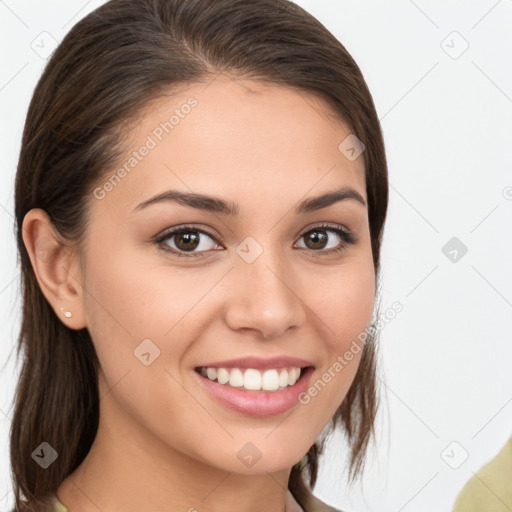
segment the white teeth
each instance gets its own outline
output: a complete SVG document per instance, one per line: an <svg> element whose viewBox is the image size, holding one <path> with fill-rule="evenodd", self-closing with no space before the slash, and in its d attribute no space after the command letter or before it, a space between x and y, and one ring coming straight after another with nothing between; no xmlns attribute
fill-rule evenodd
<svg viewBox="0 0 512 512"><path fill-rule="evenodd" d="M286 369L282 369L280 374L279 377L279 385L282 387L286 387L288 384L288 372Z"/></svg>
<svg viewBox="0 0 512 512"><path fill-rule="evenodd" d="M244 378L243 385L246 389L251 390L260 390L262 386L262 378L261 374L258 370L252 369L247 369L244 374Z"/></svg>
<svg viewBox="0 0 512 512"><path fill-rule="evenodd" d="M230 374L229 385L233 387L240 387L244 385L244 378L242 373L239 368L235 368L231 370Z"/></svg>
<svg viewBox="0 0 512 512"><path fill-rule="evenodd" d="M217 380L218 384L224 384L239 388L242 387L248 390L253 390L276 391L295 384L299 378L301 373L301 368L297 367L292 367L280 369L259 370L250 368L243 371L239 368L221 368L201 367L200 371L201 375L213 381Z"/></svg>
<svg viewBox="0 0 512 512"><path fill-rule="evenodd" d="M225 384L229 382L229 372L224 368L218 368L217 371L217 379L220 384Z"/></svg>
<svg viewBox="0 0 512 512"><path fill-rule="evenodd" d="M273 369L272 370L268 370L264 372L262 379L262 389L271 391L279 389L279 378L277 370Z"/></svg>

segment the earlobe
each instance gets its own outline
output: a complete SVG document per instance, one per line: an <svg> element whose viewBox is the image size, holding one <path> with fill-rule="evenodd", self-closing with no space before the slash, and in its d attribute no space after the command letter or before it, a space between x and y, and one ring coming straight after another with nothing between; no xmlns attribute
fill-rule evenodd
<svg viewBox="0 0 512 512"><path fill-rule="evenodd" d="M60 307L60 309L63 313L66 318L70 318L72 317L72 313L69 311L64 311L64 308L62 307Z"/></svg>
<svg viewBox="0 0 512 512"><path fill-rule="evenodd" d="M78 263L78 254L64 242L44 210L37 208L29 211L24 218L22 228L22 237L31 261L33 271L43 294L50 304L57 315L65 325L72 329L81 329L85 327L85 320L80 271L80 267Z"/></svg>

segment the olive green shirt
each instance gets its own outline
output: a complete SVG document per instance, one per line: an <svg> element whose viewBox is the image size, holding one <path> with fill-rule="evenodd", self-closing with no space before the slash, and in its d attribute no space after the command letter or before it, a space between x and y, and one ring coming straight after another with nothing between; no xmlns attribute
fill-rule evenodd
<svg viewBox="0 0 512 512"><path fill-rule="evenodd" d="M469 479L457 497L452 512L510 512L512 509L512 436L508 441L495 458L484 466L473 476Z"/></svg>

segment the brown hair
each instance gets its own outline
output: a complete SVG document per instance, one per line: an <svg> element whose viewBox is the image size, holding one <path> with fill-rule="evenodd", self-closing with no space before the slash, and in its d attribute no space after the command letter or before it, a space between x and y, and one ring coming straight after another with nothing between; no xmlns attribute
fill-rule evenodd
<svg viewBox="0 0 512 512"><path fill-rule="evenodd" d="M23 350L22 368L16 390L14 414L10 434L10 455L15 497L15 510L47 510L49 496L56 491L61 482L80 465L95 438L99 417L99 396L97 386L98 360L88 330L71 330L59 320L38 286L21 234L23 218L31 208L44 208L62 239L80 245L87 226L87 196L124 151L122 132L150 102L179 86L202 81L223 72L290 87L320 95L363 143L371 245L377 282L379 275L380 248L388 201L387 166L381 128L370 93L359 68L344 47L320 22L290 0L111 0L85 17L72 28L50 58L34 92L26 118L15 184L15 210L23 299L22 321L17 347L17 359ZM369 440L374 436L374 421L378 405L376 382L376 346L374 333L366 338L360 366L348 393L331 421L334 428L340 421L350 445L350 479L360 476ZM302 462L293 466L289 486L299 501L306 486L305 470L309 475L309 488L314 488L324 439L313 444ZM57 461L44 470L33 461L31 454L45 440L59 453Z"/></svg>

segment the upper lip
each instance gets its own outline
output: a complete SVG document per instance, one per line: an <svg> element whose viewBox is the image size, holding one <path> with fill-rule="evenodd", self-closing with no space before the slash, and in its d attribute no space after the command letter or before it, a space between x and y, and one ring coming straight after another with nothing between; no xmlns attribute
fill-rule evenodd
<svg viewBox="0 0 512 512"><path fill-rule="evenodd" d="M282 356L270 358L262 358L258 357L248 356L239 358L203 364L197 367L228 368L241 367L259 369L268 369L288 367L302 367L313 366L313 363L307 360L292 357Z"/></svg>

